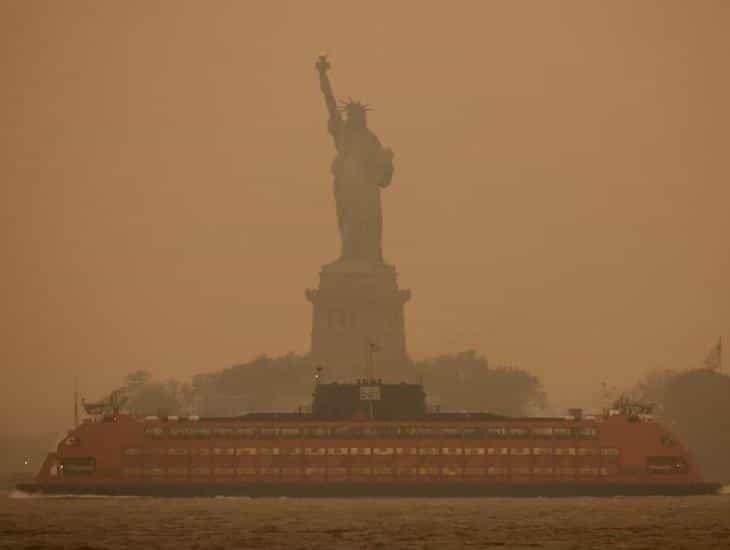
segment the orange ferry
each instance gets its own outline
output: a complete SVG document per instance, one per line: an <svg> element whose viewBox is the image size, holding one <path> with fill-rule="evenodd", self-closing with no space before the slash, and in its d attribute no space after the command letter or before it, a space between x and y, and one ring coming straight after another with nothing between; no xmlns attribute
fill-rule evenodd
<svg viewBox="0 0 730 550"><path fill-rule="evenodd" d="M624 402L596 417L572 409L570 416L551 418L513 418L484 413L429 412L421 384L388 384L375 380L361 380L351 384L328 383L316 385L311 412L287 413L257 413L228 418L168 417L138 418L112 410L90 415L60 443L56 451L48 455L33 483L18 484L19 490L42 493L184 496L229 495L270 496L470 496L679 495L716 492L718 485L704 482L697 464L682 443L638 406Z"/></svg>

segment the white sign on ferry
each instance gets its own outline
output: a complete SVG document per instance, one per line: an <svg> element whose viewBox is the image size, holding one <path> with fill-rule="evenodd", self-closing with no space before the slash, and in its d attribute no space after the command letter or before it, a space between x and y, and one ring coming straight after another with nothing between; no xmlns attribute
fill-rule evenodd
<svg viewBox="0 0 730 550"><path fill-rule="evenodd" d="M376 401L381 399L380 388L379 386L360 386L360 400L365 401Z"/></svg>

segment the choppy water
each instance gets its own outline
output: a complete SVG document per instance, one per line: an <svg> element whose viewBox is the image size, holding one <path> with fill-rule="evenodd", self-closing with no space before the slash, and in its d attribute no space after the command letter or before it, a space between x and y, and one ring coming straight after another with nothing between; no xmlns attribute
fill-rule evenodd
<svg viewBox="0 0 730 550"><path fill-rule="evenodd" d="M149 548L153 549L278 548L316 549L345 548L538 548L553 549L596 548L650 549L693 549L730 548L730 487L721 495L690 497L663 497L532 499L265 499L229 498L199 499L163 499L126 497L35 497L16 492L0 493L0 549L58 549L63 548L104 549Z"/></svg>

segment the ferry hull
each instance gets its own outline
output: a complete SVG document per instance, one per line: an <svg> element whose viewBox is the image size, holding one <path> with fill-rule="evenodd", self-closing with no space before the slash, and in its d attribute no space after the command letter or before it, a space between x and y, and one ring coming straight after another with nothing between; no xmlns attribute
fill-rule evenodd
<svg viewBox="0 0 730 550"><path fill-rule="evenodd" d="M159 484L91 484L23 483L16 486L19 491L38 494L176 497L203 497L228 496L313 498L382 497L458 498L469 497L576 497L580 496L601 497L630 496L682 496L712 494L719 491L721 484L705 483L673 484L573 484L560 483L548 484L426 484L421 483L407 484L340 483L318 484L187 484L183 485Z"/></svg>

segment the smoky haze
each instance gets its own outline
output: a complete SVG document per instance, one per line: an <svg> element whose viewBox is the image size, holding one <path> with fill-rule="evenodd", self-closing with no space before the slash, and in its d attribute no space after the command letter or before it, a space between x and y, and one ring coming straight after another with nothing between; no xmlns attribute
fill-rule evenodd
<svg viewBox="0 0 730 550"><path fill-rule="evenodd" d="M414 291L406 310L408 349L415 358L475 347L496 364L514 364L541 377L552 403L588 402L603 382L627 386L653 367L681 368L698 364L719 335L730 342L730 207L728 142L730 82L728 75L730 5L726 2L464 2L448 8L446 3L340 2L37 2L2 2L1 174L2 188L2 369L0 430L12 433L70 426L74 376L84 395L94 398L118 386L126 373L144 368L157 377L186 378L264 353L307 352L312 311L303 290L315 285L319 266L336 256L338 245L330 170L332 148L314 63L319 52L329 52L335 94L370 103L369 124L396 153L396 173L384 198L384 258L399 267L401 285Z"/></svg>

